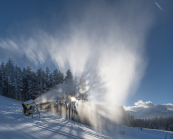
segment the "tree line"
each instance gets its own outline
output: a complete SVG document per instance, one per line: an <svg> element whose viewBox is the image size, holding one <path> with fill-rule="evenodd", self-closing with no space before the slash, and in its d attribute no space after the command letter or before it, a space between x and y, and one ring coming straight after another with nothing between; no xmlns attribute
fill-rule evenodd
<svg viewBox="0 0 173 139"><path fill-rule="evenodd" d="M128 113L127 115L126 113L126 119L125 123L127 126L134 127L140 127L144 128L155 129L166 130L173 131L173 116L165 117L162 116L158 118L157 115L155 118L149 119L137 119L133 117L135 116L133 116Z"/></svg>
<svg viewBox="0 0 173 139"><path fill-rule="evenodd" d="M2 62L0 66L0 95L1 95L18 100L22 101L26 101L32 99L34 100L38 97L54 88L55 88L55 90L60 87L62 91L61 90L61 95L57 96L56 99L58 104L68 104L70 100L68 99L72 96L79 100L86 101L87 101L88 94L87 94L85 78L82 76L78 79L74 78L72 73L69 68L66 73L65 76L60 70L56 69L52 72L50 71L48 67L47 67L45 71L40 68L38 68L36 72L32 71L32 70L28 65L25 69L25 67L22 69L16 65L14 64L13 60L9 58L9 59L6 63ZM121 120L122 118L122 124L132 127L140 127L154 129L160 129L173 131L173 116L168 117L164 117L149 119L136 119L131 115L126 113L123 107L119 107L119 108L122 112Z"/></svg>
<svg viewBox="0 0 173 139"><path fill-rule="evenodd" d="M69 70L68 69L65 76L60 70L56 69L52 72L50 71L48 67L47 67L45 71L40 68L38 68L36 72L32 71L32 70L28 65L25 69L25 67L22 69L16 65L14 64L13 60L9 58L9 59L6 63L2 62L0 66L0 94L7 97L22 101L26 101L31 99L35 100L34 99L55 87L59 85L61 85L62 91L62 95L61 95L64 99L64 97L68 98L70 96L74 96L78 99L84 100L87 101L87 92L85 89L86 86L84 78L82 77L78 80L73 78L73 73ZM81 89L86 91L81 94L80 93Z"/></svg>

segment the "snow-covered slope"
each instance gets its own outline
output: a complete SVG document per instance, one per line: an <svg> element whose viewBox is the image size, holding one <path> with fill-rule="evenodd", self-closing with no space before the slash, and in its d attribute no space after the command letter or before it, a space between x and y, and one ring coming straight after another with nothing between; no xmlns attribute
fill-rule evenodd
<svg viewBox="0 0 173 139"><path fill-rule="evenodd" d="M74 139L86 138L90 139L95 138L103 139L101 138L126 139L163 139L167 134L167 139L173 139L173 134L172 132L168 132L155 130L148 130L146 129L140 130L140 128L118 127L114 127L108 126L108 127L107 131L103 130L97 130L91 127L69 120L64 119L59 116L55 115L54 115L43 110L39 110L41 111L40 119L38 116L34 116L33 120L31 116L27 116L23 115L22 110L21 102L0 96L0 139L50 139L55 139L53 138L60 139L67 139L65 138ZM118 134L119 131L125 131L125 135Z"/></svg>

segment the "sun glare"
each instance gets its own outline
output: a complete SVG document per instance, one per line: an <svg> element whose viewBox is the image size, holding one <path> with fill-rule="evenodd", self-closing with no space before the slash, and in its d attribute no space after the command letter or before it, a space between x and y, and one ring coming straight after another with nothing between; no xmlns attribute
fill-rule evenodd
<svg viewBox="0 0 173 139"><path fill-rule="evenodd" d="M76 101L76 98L75 97L71 97L71 101L74 102Z"/></svg>

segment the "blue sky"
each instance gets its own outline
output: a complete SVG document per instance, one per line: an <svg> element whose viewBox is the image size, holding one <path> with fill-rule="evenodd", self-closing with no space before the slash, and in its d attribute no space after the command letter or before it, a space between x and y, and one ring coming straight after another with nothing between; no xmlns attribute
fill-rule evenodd
<svg viewBox="0 0 173 139"><path fill-rule="evenodd" d="M53 70L63 63L58 63L56 59L42 47L40 48L39 44L44 45L46 42L33 45L32 42L37 43L34 39L39 40L42 38L49 38L50 43L46 47L58 43L55 38L61 39L73 37L68 33L72 30L74 25L76 30L80 30L86 27L88 32L92 32L96 28L95 33L100 36L100 39L104 40L105 36L101 34L109 33L109 26L115 23L121 27L121 30L125 29L123 36L123 39L125 39L126 32L136 32L133 34L141 34L142 53L140 50L140 53L147 64L143 75L140 80L135 93L128 94L124 105L132 105L139 100L150 101L155 104L160 104L173 103L173 39L172 41L173 33L173 8L172 10L173 2L170 0L164 1L158 0L144 1L133 0L129 2L125 0L121 1L84 1L42 1L40 0L36 1L32 0L28 1L18 1L2 0L0 6L0 38L1 42L0 53L0 62L6 62L10 56L18 66L22 67L29 66L35 71L39 66L45 69L46 65ZM17 45L22 45L19 50L9 46L13 44L8 40L10 40ZM32 50L29 54L30 43L34 46L39 48ZM84 34L80 32L80 36L84 35L83 38L89 34L94 38L95 36L89 33ZM70 68L70 61L64 64L64 65ZM6 41L7 45L3 44L3 48L1 43ZM24 51L26 45L27 45L28 51ZM144 24L136 26L135 23ZM32 57L29 56L33 54L39 52ZM113 16L116 19L111 20ZM132 26L132 30L128 28ZM42 55L46 55L45 59ZM85 57L81 60L85 61ZM54 52L53 55L57 55ZM51 43L52 41L56 43Z"/></svg>
<svg viewBox="0 0 173 139"><path fill-rule="evenodd" d="M173 2L169 1L158 1L158 4L164 9L163 13L159 8L155 9L157 19L155 23L153 25L147 37L146 47L147 53L149 60L145 75L141 82L141 84L137 92L133 97L133 100L141 100L146 101L150 100L151 101L155 104L160 104L173 103L173 98L172 100L173 92L173 72L172 74L173 68L173 39L172 41L173 33L173 11L171 7L173 6ZM131 103L133 103L132 100Z"/></svg>

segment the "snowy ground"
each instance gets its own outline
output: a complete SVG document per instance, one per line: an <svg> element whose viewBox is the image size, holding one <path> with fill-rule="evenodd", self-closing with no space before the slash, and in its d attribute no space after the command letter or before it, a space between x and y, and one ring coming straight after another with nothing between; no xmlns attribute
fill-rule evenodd
<svg viewBox="0 0 173 139"><path fill-rule="evenodd" d="M103 131L105 130L100 131L88 126L80 124L80 123L69 120L64 119L59 116L56 116L43 110L41 110L41 114L39 119L39 117L35 115L33 120L31 116L27 116L23 115L22 110L21 102L0 96L0 139L24 139L22 138L29 139L55 139L53 138L60 139L70 138L73 139L87 138L91 139L98 138L100 139L103 138L126 139L165 139L166 134L167 135L167 139L173 139L173 134L172 132L168 132L155 130L149 130L145 129L141 130L139 128L117 127L108 128L108 131ZM121 135L117 133L120 131L125 131L125 135Z"/></svg>

